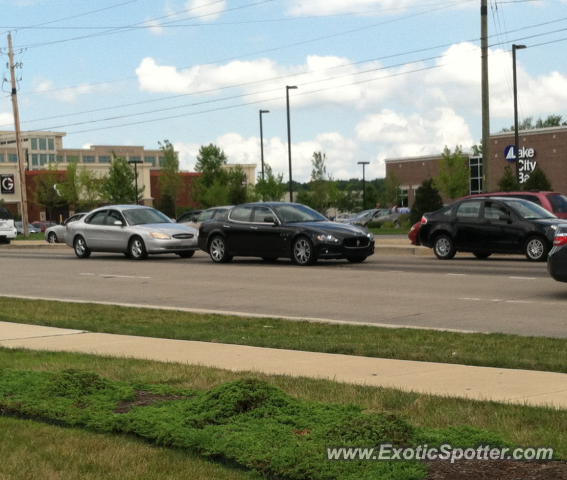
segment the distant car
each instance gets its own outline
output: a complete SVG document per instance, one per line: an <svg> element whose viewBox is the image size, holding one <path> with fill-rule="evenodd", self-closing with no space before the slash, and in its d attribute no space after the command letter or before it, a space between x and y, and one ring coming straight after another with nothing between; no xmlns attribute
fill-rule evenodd
<svg viewBox="0 0 567 480"><path fill-rule="evenodd" d="M559 218L567 219L567 198L566 196L556 192L521 191L519 192L497 192L482 194L471 195L464 198L485 197L510 197L519 198L533 202L541 206Z"/></svg>
<svg viewBox="0 0 567 480"><path fill-rule="evenodd" d="M41 233L45 232L46 229L56 225L56 223L51 221L36 221L31 223L38 231L34 233Z"/></svg>
<svg viewBox="0 0 567 480"><path fill-rule="evenodd" d="M382 208L365 210L355 215L345 218L340 218L339 223L347 223L355 225L367 226L369 223L374 222L382 223L387 222L397 222L401 214L398 212L393 212L389 209Z"/></svg>
<svg viewBox="0 0 567 480"><path fill-rule="evenodd" d="M77 213L64 221L63 224L59 225L52 226L45 230L45 238L47 242L52 244L57 243L65 243L65 236L68 224L81 219L87 214L85 213Z"/></svg>
<svg viewBox="0 0 567 480"><path fill-rule="evenodd" d="M184 213L177 218L176 223L187 223L196 221L199 215L203 210L198 209L200 210L191 210Z"/></svg>
<svg viewBox="0 0 567 480"><path fill-rule="evenodd" d="M182 215L177 221L177 223L182 223L186 225L194 228L198 230L204 221L215 220L222 220L226 218L232 206L219 206L217 207L212 207L208 209L199 211L198 215L188 215L190 214Z"/></svg>
<svg viewBox="0 0 567 480"><path fill-rule="evenodd" d="M567 282L567 226L558 228L555 235L553 247L548 256L548 273L556 280L562 282Z"/></svg>
<svg viewBox="0 0 567 480"><path fill-rule="evenodd" d="M41 233L41 230L32 223L33 224L28 224L28 231L30 234ZM23 230L23 222L19 221L14 222L18 234L21 235L24 233Z"/></svg>
<svg viewBox="0 0 567 480"><path fill-rule="evenodd" d="M98 208L89 213L79 220L69 223L65 237L65 242L74 248L76 256L80 258L88 258L92 252L111 252L122 253L132 259L145 259L150 254L174 253L184 258L192 257L197 247L197 231L193 228L172 222L170 218L154 208L135 205L117 205Z"/></svg>
<svg viewBox="0 0 567 480"><path fill-rule="evenodd" d="M210 254L212 261L216 263L230 262L234 256L260 257L267 261L273 261L280 257L289 258L297 265L310 265L321 259L346 259L354 263L360 263L374 253L374 236L362 227L332 222L314 210L302 204L279 202L268 202L237 205L230 210L226 219L207 221L202 224L199 233L199 247Z"/></svg>
<svg viewBox="0 0 567 480"><path fill-rule="evenodd" d="M9 243L17 237L17 230L14 222L12 213L7 209L3 207L0 207L0 243Z"/></svg>
<svg viewBox="0 0 567 480"><path fill-rule="evenodd" d="M509 197L475 197L458 201L433 213L424 215L419 232L419 241L422 245L432 248L439 259L452 259L458 251L472 252L479 259L487 258L493 253L523 253L530 261L545 261L553 243L556 230L563 225L567 225L567 221L559 219L550 212L530 201Z"/></svg>

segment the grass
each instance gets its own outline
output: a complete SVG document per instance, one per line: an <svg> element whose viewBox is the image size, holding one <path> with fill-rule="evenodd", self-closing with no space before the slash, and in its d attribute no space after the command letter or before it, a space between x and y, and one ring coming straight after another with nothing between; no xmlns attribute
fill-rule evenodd
<svg viewBox="0 0 567 480"><path fill-rule="evenodd" d="M109 333L212 342L341 354L398 359L557 372L567 373L567 340L541 337L528 337L500 334L473 334L410 329L400 329L287 321L279 319L263 319L134 308L89 304L79 304L6 298L0 298L0 321L42 325Z"/></svg>
<svg viewBox="0 0 567 480"><path fill-rule="evenodd" d="M447 398L398 391L391 389L368 387L336 383L331 381L255 374L253 376L281 389L294 397L310 401L347 405L356 405L366 412L383 412L396 415L415 426L429 428L443 428L466 425L494 432L510 443L523 446L549 446L554 448L559 458L567 459L567 411ZM69 353L34 352L19 350L0 349L0 364L5 368L53 372L71 368L89 370L112 380L166 385L175 388L206 390L227 382L250 377L252 374L189 365L171 364L130 359L119 359Z"/></svg>
<svg viewBox="0 0 567 480"><path fill-rule="evenodd" d="M89 480L161 480L165 478L169 480L186 480L190 478L194 480L260 480L260 476L256 474L209 461L185 451L154 446L132 437L90 432L75 428L66 428L28 420L5 417L0 417L0 457L2 461L0 480L28 480L32 479L53 480L76 479Z"/></svg>
<svg viewBox="0 0 567 480"><path fill-rule="evenodd" d="M45 240L45 234L43 233L31 233L26 237L20 234L15 240L21 241L19 240Z"/></svg>

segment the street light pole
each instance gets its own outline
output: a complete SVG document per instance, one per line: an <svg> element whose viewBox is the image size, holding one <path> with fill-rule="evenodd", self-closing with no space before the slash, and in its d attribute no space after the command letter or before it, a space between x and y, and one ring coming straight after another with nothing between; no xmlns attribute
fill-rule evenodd
<svg viewBox="0 0 567 480"><path fill-rule="evenodd" d="M524 45L513 44L512 47L513 71L513 84L514 106L514 149L516 164L516 176L518 181L520 180L519 149L518 112L518 104L517 81L516 56L516 50L528 48Z"/></svg>
<svg viewBox="0 0 567 480"><path fill-rule="evenodd" d="M363 210L366 208L366 197L365 178L365 168L367 164L368 166L370 162L366 161L360 161L362 162L358 162L357 161L358 165L362 165L363 171L363 180L362 184L363 190L363 206L362 204Z"/></svg>
<svg viewBox="0 0 567 480"><path fill-rule="evenodd" d="M137 165L140 163L144 163L140 160L134 159L136 160L129 160L128 163L134 165L135 181L135 204L137 205L139 204L138 195L138 176Z"/></svg>
<svg viewBox="0 0 567 480"><path fill-rule="evenodd" d="M290 111L289 90L299 88L296 86L286 86L286 96L287 118L287 123L288 145L288 151L289 173L289 190L290 202L293 202L293 194L292 171L291 143Z"/></svg>
<svg viewBox="0 0 567 480"><path fill-rule="evenodd" d="M263 114L271 113L268 111L270 110L259 110L260 130L260 138L261 160L261 178L263 182L265 180L264 159L264 154L263 133L263 122L262 118Z"/></svg>

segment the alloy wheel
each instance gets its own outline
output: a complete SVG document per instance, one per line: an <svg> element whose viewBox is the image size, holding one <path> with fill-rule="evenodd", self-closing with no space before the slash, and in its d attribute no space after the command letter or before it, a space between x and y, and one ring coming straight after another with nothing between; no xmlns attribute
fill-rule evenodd
<svg viewBox="0 0 567 480"><path fill-rule="evenodd" d="M225 246L224 241L221 237L217 237L212 240L210 247L210 254L214 262L220 262L223 260L225 253Z"/></svg>
<svg viewBox="0 0 567 480"><path fill-rule="evenodd" d="M306 265L311 261L312 255L312 249L310 244L308 240L304 238L300 238L295 242L294 247L294 257L297 263L302 265Z"/></svg>

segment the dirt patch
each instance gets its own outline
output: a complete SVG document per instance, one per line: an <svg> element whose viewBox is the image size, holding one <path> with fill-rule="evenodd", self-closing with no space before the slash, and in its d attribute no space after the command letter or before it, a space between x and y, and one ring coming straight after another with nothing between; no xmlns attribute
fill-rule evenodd
<svg viewBox="0 0 567 480"><path fill-rule="evenodd" d="M114 411L114 413L126 413L135 407L139 407L148 406L167 401L184 399L188 397L185 396L175 395L158 394L141 390L136 392L135 398L131 400L121 402Z"/></svg>
<svg viewBox="0 0 567 480"><path fill-rule="evenodd" d="M448 462L438 461L428 462L429 474L426 480L567 480L567 462L561 461L535 462L507 461L459 461L452 464Z"/></svg>

